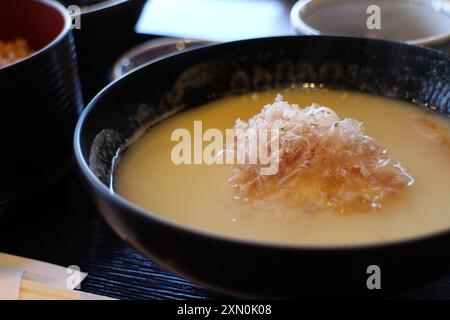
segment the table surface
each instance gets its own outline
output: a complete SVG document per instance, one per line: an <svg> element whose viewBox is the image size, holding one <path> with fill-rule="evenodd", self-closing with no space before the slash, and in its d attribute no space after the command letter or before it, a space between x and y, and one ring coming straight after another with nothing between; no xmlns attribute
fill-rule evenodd
<svg viewBox="0 0 450 320"><path fill-rule="evenodd" d="M76 265L89 274L81 286L83 291L120 299L220 299L225 297L165 271L120 239L104 221L86 193L77 173L74 169L71 174L53 188L46 192L46 196L24 202L13 214L11 219L0 222L0 251L48 262L63 266ZM420 288L410 292L406 292L393 298L410 299L450 299L450 276L424 288Z"/></svg>
<svg viewBox="0 0 450 320"><path fill-rule="evenodd" d="M70 174L57 185L46 191L45 196L23 201L18 208L13 210L10 219L0 221L0 251L53 263L63 266L77 265L89 275L82 285L84 291L120 299L213 299L225 297L164 271L116 236L100 216L87 195L76 171L72 170ZM132 35L116 35L98 37L77 47L86 102L108 82L108 74L115 59L125 50L151 37ZM397 298L450 299L450 276L429 286L401 294Z"/></svg>
<svg viewBox="0 0 450 320"><path fill-rule="evenodd" d="M47 191L45 196L39 199L31 199L23 203L16 209L8 214L12 217L0 223L0 251L65 266L77 265L83 271L89 274L80 288L84 291L120 299L205 299L218 298L219 295L164 271L116 236L110 227L105 223L85 192L76 171L74 170L70 175L53 188Z"/></svg>

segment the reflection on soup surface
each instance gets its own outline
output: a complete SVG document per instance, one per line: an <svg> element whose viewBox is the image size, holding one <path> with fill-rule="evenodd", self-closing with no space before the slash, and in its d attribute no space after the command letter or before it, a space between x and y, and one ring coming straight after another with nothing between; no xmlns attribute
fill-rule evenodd
<svg viewBox="0 0 450 320"><path fill-rule="evenodd" d="M309 120L308 125L316 129L307 131L309 140L318 137L320 142L312 147L314 157L297 161L306 152L281 156L278 176L258 176L259 185L250 173L256 166L229 164L175 164L172 155L177 142L171 140L175 129L185 128L192 133L192 153L196 149L194 121L202 121L202 133L213 127L224 131L239 125L246 127L250 118L261 121L261 108L273 102L279 91L269 91L225 98L178 114L167 119L149 130L124 152L115 170L114 188L117 193L141 207L174 221L206 230L241 238L296 244L323 244L368 243L402 239L450 228L450 208L448 204L448 186L450 179L450 125L447 119L403 102L360 93L325 89L315 90L289 89L281 92L285 101L303 108L315 103L333 110L340 117L317 132L316 125ZM353 154L347 152L358 139L374 140L366 147ZM348 131L349 139L342 140L336 137L336 127L346 134L348 119L353 119L355 127ZM291 140L292 134L280 136L280 148ZM290 106L293 120L301 119L303 113L296 113L296 107ZM325 161L319 156L332 147L338 150L336 154L328 153ZM290 124L298 136L307 133ZM324 140L322 134L332 131L334 135ZM294 161L296 170L283 164ZM351 177L343 180L342 169ZM241 186L247 186L253 182L250 192ZM329 109L321 109L328 117ZM299 144L302 151L307 144ZM377 163L384 166L381 172ZM244 122L235 123L238 118Z"/></svg>

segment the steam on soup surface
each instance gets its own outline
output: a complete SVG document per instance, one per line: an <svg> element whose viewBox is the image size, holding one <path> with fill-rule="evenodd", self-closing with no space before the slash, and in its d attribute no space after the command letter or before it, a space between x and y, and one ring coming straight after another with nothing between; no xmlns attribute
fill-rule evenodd
<svg viewBox="0 0 450 320"><path fill-rule="evenodd" d="M356 210L342 213L331 209L305 213L304 207L287 207L270 199L261 199L263 205L254 205L235 198L236 194L229 180L233 172L231 166L217 164L177 165L172 162L171 153L177 142L170 141L173 131L180 128L187 128L193 135L194 121L202 120L203 132L209 128L232 129L237 118L246 120L259 113L264 105L272 103L278 91L269 91L225 98L178 114L162 122L148 131L125 151L115 171L115 191L130 201L152 212L181 223L227 235L270 242L301 244L329 244L368 243L402 239L450 228L450 209L448 201L448 186L450 179L450 143L448 138L450 126L445 118L399 101L359 93L333 90L311 90L289 89L281 92L285 100L302 108L315 103L331 108L342 118L352 118L363 122L366 134L375 140L378 145L386 147L392 157L400 161L402 165L414 179L413 183L373 210Z"/></svg>

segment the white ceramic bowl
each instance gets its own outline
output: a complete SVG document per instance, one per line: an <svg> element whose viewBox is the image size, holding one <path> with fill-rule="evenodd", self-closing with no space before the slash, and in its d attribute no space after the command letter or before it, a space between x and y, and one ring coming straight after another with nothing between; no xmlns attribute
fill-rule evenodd
<svg viewBox="0 0 450 320"><path fill-rule="evenodd" d="M424 45L442 48L450 43L450 0L301 0L294 5L291 11L291 22L298 34L317 35L343 35L373 38L405 42L409 44ZM370 29L367 24L368 17L373 15L374 11L367 11L369 7L374 5L380 7L380 29Z"/></svg>

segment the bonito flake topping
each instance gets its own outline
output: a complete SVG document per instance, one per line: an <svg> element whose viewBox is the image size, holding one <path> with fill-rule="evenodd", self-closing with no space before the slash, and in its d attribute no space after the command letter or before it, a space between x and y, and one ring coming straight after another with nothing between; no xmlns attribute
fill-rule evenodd
<svg viewBox="0 0 450 320"><path fill-rule="evenodd" d="M391 158L387 149L375 143L373 139L366 134L362 123L354 119L342 119L330 108L314 104L303 109L282 100L282 96L278 95L274 103L264 106L260 113L251 118L248 122L237 119L233 130L237 136L244 135L244 140L249 130L278 130L279 150L268 151L271 157L276 156L279 163L278 173L271 175L261 175L262 164L234 164L231 181L236 197L247 202L281 200L290 207L303 212L314 212L330 208L338 212L365 211L380 208L383 203L413 183L413 179L398 161ZM243 152L234 145L227 145L226 151ZM244 148L244 153L251 152Z"/></svg>

